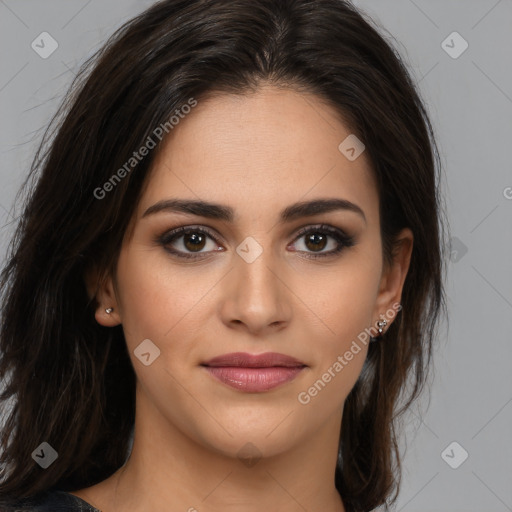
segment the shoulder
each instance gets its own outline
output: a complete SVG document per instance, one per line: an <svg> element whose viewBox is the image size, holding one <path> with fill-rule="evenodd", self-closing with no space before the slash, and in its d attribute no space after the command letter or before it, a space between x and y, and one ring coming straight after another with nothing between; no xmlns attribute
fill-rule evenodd
<svg viewBox="0 0 512 512"><path fill-rule="evenodd" d="M33 496L12 501L0 501L0 512L101 512L85 501L65 491L53 490L48 490Z"/></svg>

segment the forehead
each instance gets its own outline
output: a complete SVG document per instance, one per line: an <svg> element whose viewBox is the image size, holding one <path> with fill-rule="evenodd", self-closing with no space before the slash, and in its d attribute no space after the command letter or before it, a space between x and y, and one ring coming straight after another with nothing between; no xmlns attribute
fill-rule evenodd
<svg viewBox="0 0 512 512"><path fill-rule="evenodd" d="M364 151L359 157L351 161L339 149L340 144L352 134L336 112L316 96L288 89L262 87L258 91L244 95L216 95L201 101L175 125L155 159L149 181L140 203L139 215L153 203L171 197L182 197L207 200L231 206L236 211L261 214L263 210L280 211L284 204L326 196L343 198L361 205L369 217L378 213L378 196L370 162Z"/></svg>

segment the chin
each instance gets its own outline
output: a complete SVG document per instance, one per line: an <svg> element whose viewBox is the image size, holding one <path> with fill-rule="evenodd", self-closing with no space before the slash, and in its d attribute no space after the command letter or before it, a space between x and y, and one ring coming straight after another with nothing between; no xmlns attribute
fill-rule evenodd
<svg viewBox="0 0 512 512"><path fill-rule="evenodd" d="M293 424L289 421L296 415L290 413L291 409L284 411L280 414L265 414L261 407L255 407L251 414L238 414L216 415L216 421L198 427L200 418L195 423L195 436L197 441L206 448L231 458L238 458L242 455L246 456L248 452L255 451L260 456L268 457L280 454L290 449L295 445L301 443L301 432L305 437L304 424ZM187 434L191 435L191 431L187 429Z"/></svg>
<svg viewBox="0 0 512 512"><path fill-rule="evenodd" d="M234 433L232 437L226 436L223 440L216 439L210 440L209 447L212 450L226 457L239 460L250 467L252 461L256 461L263 457L268 458L280 455L293 448L300 441L291 437L289 432L282 432L281 435L268 435L269 431L265 432L255 432L254 429L248 428L241 431Z"/></svg>

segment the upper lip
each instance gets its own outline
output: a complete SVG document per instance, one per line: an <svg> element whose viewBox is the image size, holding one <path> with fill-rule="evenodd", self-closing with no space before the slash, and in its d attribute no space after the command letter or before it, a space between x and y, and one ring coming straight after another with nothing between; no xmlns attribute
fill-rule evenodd
<svg viewBox="0 0 512 512"><path fill-rule="evenodd" d="M247 367L251 368L274 367L302 367L306 365L297 359L287 355L273 352L269 352L256 355L240 352L221 355L213 358L201 364L204 366L217 367L227 366L232 367Z"/></svg>

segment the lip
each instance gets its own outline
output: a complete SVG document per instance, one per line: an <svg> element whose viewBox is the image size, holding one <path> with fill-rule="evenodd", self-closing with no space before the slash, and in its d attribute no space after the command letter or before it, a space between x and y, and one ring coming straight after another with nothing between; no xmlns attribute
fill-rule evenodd
<svg viewBox="0 0 512 512"><path fill-rule="evenodd" d="M216 379L231 387L244 392L262 392L270 390L282 385L294 379L307 365L293 357L278 353L271 352L255 355L238 352L223 355L213 358L201 365Z"/></svg>
<svg viewBox="0 0 512 512"><path fill-rule="evenodd" d="M297 359L287 355L274 352L269 352L255 355L242 352L236 352L222 355L211 359L202 364L211 367L221 367L221 366L254 368L279 367L291 367L306 366L305 364Z"/></svg>

